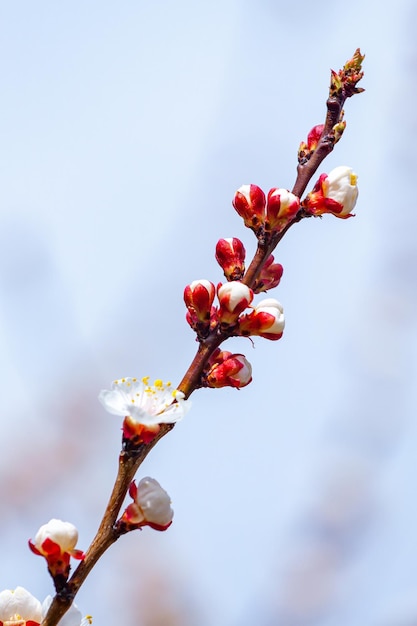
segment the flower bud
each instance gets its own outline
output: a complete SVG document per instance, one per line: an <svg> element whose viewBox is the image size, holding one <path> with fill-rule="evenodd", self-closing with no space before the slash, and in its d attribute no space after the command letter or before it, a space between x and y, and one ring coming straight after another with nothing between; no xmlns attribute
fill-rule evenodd
<svg viewBox="0 0 417 626"><path fill-rule="evenodd" d="M281 278L283 274L283 266L278 263L274 263L274 256L270 255L264 265L257 280L256 281L253 289L255 293L259 293L273 288L277 286L280 282Z"/></svg>
<svg viewBox="0 0 417 626"><path fill-rule="evenodd" d="M345 219L354 215L351 212L355 206L358 196L357 177L350 167L340 166L331 171L329 174L322 174L319 178L312 192L309 193L303 202L303 207L307 213L316 216L326 213L330 213L340 218Z"/></svg>
<svg viewBox="0 0 417 626"><path fill-rule="evenodd" d="M233 354L230 352L217 349L213 354L209 362L211 366L206 376L206 384L208 387L219 388L229 386L236 388L242 388L249 384L252 380L252 369L251 365L247 360L243 354Z"/></svg>
<svg viewBox="0 0 417 626"><path fill-rule="evenodd" d="M257 185L242 185L235 194L233 201L233 205L238 214L243 218L245 225L256 233L260 232L264 224L265 212L265 206L266 202L264 192Z"/></svg>
<svg viewBox="0 0 417 626"><path fill-rule="evenodd" d="M184 301L191 314L194 315L199 322L206 322L210 320L211 307L215 296L215 288L214 284L207 280L203 279L193 281L191 284L186 286L184 292Z"/></svg>
<svg viewBox="0 0 417 626"><path fill-rule="evenodd" d="M348 60L342 69L337 72L331 69L331 80L329 94L330 98L338 98L342 97L345 99L352 96L357 93L361 93L365 90L356 86L363 76L362 63L365 57L361 53L359 47L355 52L352 58Z"/></svg>
<svg viewBox="0 0 417 626"><path fill-rule="evenodd" d="M298 160L301 165L304 165L311 157L317 146L323 132L324 126L325 125L321 124L313 127L310 131L307 138L307 143L301 142L298 153Z"/></svg>
<svg viewBox="0 0 417 626"><path fill-rule="evenodd" d="M81 550L76 550L75 546L78 540L78 532L76 528L73 524L56 519L51 519L48 523L40 527L33 542L29 540L29 547L34 553L45 557L48 565L48 570L54 579L58 577L61 582L67 580L70 569L70 557L82 560L84 559L84 554Z"/></svg>
<svg viewBox="0 0 417 626"><path fill-rule="evenodd" d="M255 335L263 337L272 340L278 340L282 336L285 324L283 309L282 305L276 299L265 299L258 303L258 304L250 314L243 316L239 319L239 328L240 334L244 336Z"/></svg>
<svg viewBox="0 0 417 626"><path fill-rule="evenodd" d="M300 207L300 203L299 198L286 189L274 188L269 191L268 195L266 213L265 227L267 231L281 232L296 215Z"/></svg>
<svg viewBox="0 0 417 626"><path fill-rule="evenodd" d="M130 484L129 493L133 501L125 510L118 524L125 532L148 525L156 530L165 530L171 525L174 513L171 507L171 501L168 494L155 479L148 477L144 478L136 485L135 480Z"/></svg>
<svg viewBox="0 0 417 626"><path fill-rule="evenodd" d="M236 238L228 238L226 239L220 239L216 246L216 259L223 270L226 278L229 281L241 280L244 274L245 268L245 249L242 242Z"/></svg>
<svg viewBox="0 0 417 626"><path fill-rule="evenodd" d="M220 305L218 312L218 317L220 322L227 325L231 325L236 322L239 315L252 302L253 296L253 291L243 283L239 281L234 281L223 284L219 284L217 291Z"/></svg>

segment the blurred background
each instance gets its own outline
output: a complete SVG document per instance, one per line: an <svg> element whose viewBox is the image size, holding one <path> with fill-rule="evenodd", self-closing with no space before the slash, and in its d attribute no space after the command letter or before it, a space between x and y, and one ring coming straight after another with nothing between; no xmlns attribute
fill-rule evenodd
<svg viewBox="0 0 417 626"><path fill-rule="evenodd" d="M1 384L0 492L1 496L0 589L22 585L42 600L52 589L44 563L29 552L26 541L52 516L73 522L80 530L79 548L87 549L103 512L116 472L122 421L101 409L96 394L118 377L147 375L179 383L197 347L184 317L183 286L195 279L223 280L213 252L219 237L240 237L251 256L256 240L230 206L235 190L244 183L291 188L295 179L297 147L312 127L324 119L330 67L337 71L359 46L365 54L365 93L346 102L346 134L319 172L348 164L359 175L360 193L354 220L310 219L292 228L275 254L285 268L281 285L269 294L284 303L287 325L281 342L232 340L225 348L245 353L254 367L253 383L244 390L203 390L193 395L193 410L150 454L137 477L154 476L172 496L175 522L165 534L148 529L125 536L103 557L77 597L77 605L100 626L121 623L150 626L411 626L417 625L417 501L416 347L417 217L412 197L416 168L416 6L411 0L388 3L351 1L347 6L325 0L292 3L269 0L149 1L14 0L0 5L0 356Z"/></svg>

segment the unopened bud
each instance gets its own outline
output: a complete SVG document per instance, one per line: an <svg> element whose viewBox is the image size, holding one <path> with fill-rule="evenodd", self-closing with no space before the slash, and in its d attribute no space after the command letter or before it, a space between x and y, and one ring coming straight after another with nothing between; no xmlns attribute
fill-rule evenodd
<svg viewBox="0 0 417 626"><path fill-rule="evenodd" d="M264 224L266 199L263 191L257 185L242 185L235 194L233 201L233 205L238 214L242 217L246 226L252 229L257 235L262 229Z"/></svg>
<svg viewBox="0 0 417 626"><path fill-rule="evenodd" d="M341 138L346 127L346 121L344 120L340 120L333 128L334 143L337 143Z"/></svg>
<svg viewBox="0 0 417 626"><path fill-rule="evenodd" d="M329 174L322 174L319 178L312 192L308 194L303 202L303 207L307 212L315 216L330 213L340 218L345 219L354 215L351 212L355 206L358 196L357 177L351 168L344 166L339 166L331 171Z"/></svg>
<svg viewBox="0 0 417 626"><path fill-rule="evenodd" d="M320 124L313 127L310 131L307 137L307 143L301 142L298 153L298 160L301 165L304 165L311 157L317 146L324 129L324 125Z"/></svg>
<svg viewBox="0 0 417 626"><path fill-rule="evenodd" d="M255 283L253 291L256 293L264 292L268 290L276 287L280 282L281 278L283 274L283 266L278 263L274 263L274 256L270 255L264 265Z"/></svg>
<svg viewBox="0 0 417 626"><path fill-rule="evenodd" d="M129 494L134 501L127 507L118 523L119 527L126 531L135 529L147 525L156 530L165 530L171 525L174 513L171 507L171 501L168 494L155 479L149 477L145 477L136 485L134 480L130 485Z"/></svg>
<svg viewBox="0 0 417 626"><path fill-rule="evenodd" d="M242 242L236 238L228 238L226 239L220 239L216 246L216 259L223 270L224 274L228 281L241 280L244 274L245 268L245 249Z"/></svg>
<svg viewBox="0 0 417 626"><path fill-rule="evenodd" d="M243 354L233 354L230 352L217 349L209 361L210 368L206 376L205 383L208 387L219 388L228 386L236 388L242 388L249 384L252 380L252 369L251 365L247 360Z"/></svg>
<svg viewBox="0 0 417 626"><path fill-rule="evenodd" d="M67 580L70 569L70 557L82 560L84 559L84 554L81 550L76 550L75 546L78 540L78 532L76 528L73 524L56 519L51 519L48 523L40 527L33 542L29 539L29 547L34 553L45 557L48 566L48 570L53 578L60 577L61 581Z"/></svg>
<svg viewBox="0 0 417 626"><path fill-rule="evenodd" d="M193 281L191 284L186 286L184 292L184 300L188 309L192 310L195 314L199 321L207 321L210 317L210 311L215 295L215 288L214 284L207 280L203 279Z"/></svg>
<svg viewBox="0 0 417 626"><path fill-rule="evenodd" d="M272 340L277 340L281 338L285 325L284 313L282 305L276 299L265 299L260 302L249 315L242 316L239 320L239 326L240 334L244 336L255 335L263 337Z"/></svg>
<svg viewBox="0 0 417 626"><path fill-rule="evenodd" d="M238 316L251 304L253 297L253 291L243 283L239 281L233 281L223 284L219 284L217 292L220 305L218 312L219 321L224 324L229 325L236 323Z"/></svg>
<svg viewBox="0 0 417 626"><path fill-rule="evenodd" d="M269 191L268 196L266 212L266 221L265 226L266 230L278 233L282 231L292 220L298 212L300 207L300 202L299 198L286 189L274 188Z"/></svg>

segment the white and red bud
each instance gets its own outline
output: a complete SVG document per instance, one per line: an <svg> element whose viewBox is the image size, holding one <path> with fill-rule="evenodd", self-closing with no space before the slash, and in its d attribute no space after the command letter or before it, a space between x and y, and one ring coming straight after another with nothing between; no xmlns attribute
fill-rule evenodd
<svg viewBox="0 0 417 626"><path fill-rule="evenodd" d="M218 319L223 324L231 325L236 323L238 316L249 306L253 299L253 290L240 281L233 281L218 285L217 293L220 306L218 310Z"/></svg>
<svg viewBox="0 0 417 626"><path fill-rule="evenodd" d="M244 336L255 335L272 340L277 340L281 338L285 325L285 320L282 306L276 299L265 299L258 303L250 314L243 316L239 319L239 326L240 334Z"/></svg>
<svg viewBox="0 0 417 626"><path fill-rule="evenodd" d="M261 230L264 224L266 199L263 191L257 186L252 184L250 185L244 185L239 188L235 194L233 201L233 205L238 214L243 218L245 225L256 233Z"/></svg>
<svg viewBox="0 0 417 626"><path fill-rule="evenodd" d="M278 233L282 231L289 222L295 217L299 210L300 206L300 202L299 198L286 189L278 188L274 188L269 191L268 195L266 212L265 229L269 231L273 231Z"/></svg>
<svg viewBox="0 0 417 626"><path fill-rule="evenodd" d="M240 354L236 354L226 351L222 351L218 348L213 354L209 361L209 369L206 375L205 383L207 387L219 388L228 386L236 388L242 388L249 384L252 380L252 369L251 365L244 355Z"/></svg>
<svg viewBox="0 0 417 626"><path fill-rule="evenodd" d="M352 169L346 166L339 166L331 171L329 174L322 174L318 180L312 191L308 194L303 202L303 207L307 213L315 216L330 213L340 218L345 219L354 215L350 212L354 209L358 197L357 176Z"/></svg>
<svg viewBox="0 0 417 626"><path fill-rule="evenodd" d="M226 278L229 281L241 280L244 274L245 268L245 258L246 252L243 244L238 238L227 238L225 239L221 239L217 242L215 255L216 259L223 270Z"/></svg>
<svg viewBox="0 0 417 626"><path fill-rule="evenodd" d="M122 527L126 531L142 527L147 525L156 530L164 531L171 525L174 513L171 507L171 501L168 494L155 479L149 477L145 477L136 485L135 480L130 484L129 493L133 500L133 502L127 506L119 522L119 527Z"/></svg>
<svg viewBox="0 0 417 626"><path fill-rule="evenodd" d="M283 266L278 263L274 263L274 256L270 255L264 265L254 286L254 292L257 293L263 292L276 287L280 282L281 278L283 274Z"/></svg>
<svg viewBox="0 0 417 626"><path fill-rule="evenodd" d="M208 322L210 319L211 308L215 297L215 285L208 280L202 279L200 280L195 280L184 288L184 301L188 310L197 321L202 322Z"/></svg>
<svg viewBox="0 0 417 626"><path fill-rule="evenodd" d="M48 523L40 527L33 542L29 539L29 547L34 553L45 557L48 565L48 570L53 578L60 577L67 580L70 569L70 557L82 560L84 559L84 553L74 548L78 540L78 532L76 528L73 524L56 519L51 519Z"/></svg>

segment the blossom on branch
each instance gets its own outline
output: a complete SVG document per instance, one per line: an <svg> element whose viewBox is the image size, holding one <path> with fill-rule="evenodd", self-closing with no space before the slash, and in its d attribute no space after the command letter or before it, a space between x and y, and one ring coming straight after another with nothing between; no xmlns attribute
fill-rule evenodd
<svg viewBox="0 0 417 626"><path fill-rule="evenodd" d="M233 205L238 214L242 217L246 226L251 229L257 234L262 231L264 225L266 200L264 192L257 185L252 184L241 186L235 194L233 201Z"/></svg>
<svg viewBox="0 0 417 626"><path fill-rule="evenodd" d="M298 152L298 161L300 165L305 165L309 160L313 154L317 147L323 132L324 128L324 124L320 124L313 127L308 134L307 138L307 142L301 141Z"/></svg>
<svg viewBox="0 0 417 626"><path fill-rule="evenodd" d="M205 279L194 281L185 287L184 292L184 299L187 309L186 319L190 326L197 334L198 338L205 338L209 333L212 321L216 322L215 308L212 306L216 291L214 284Z"/></svg>
<svg viewBox="0 0 417 626"><path fill-rule="evenodd" d="M220 305L218 312L218 316L219 320L222 324L229 325L235 324L240 313L241 313L251 304L253 297L253 291L246 285L239 281L234 281L223 284L219 283L217 290L218 298Z"/></svg>
<svg viewBox="0 0 417 626"><path fill-rule="evenodd" d="M328 174L322 174L311 192L307 195L302 204L306 213L314 216L318 216L326 213L330 213L340 218L344 219L354 216L351 212L354 208L358 197L357 176L350 167L344 166L339 166L334 169Z"/></svg>
<svg viewBox="0 0 417 626"><path fill-rule="evenodd" d="M239 318L239 326L240 334L244 336L257 335L272 340L276 340L281 339L285 325L285 319L282 305L275 299L270 298L263 300L256 305L251 313Z"/></svg>
<svg viewBox="0 0 417 626"><path fill-rule="evenodd" d="M227 238L225 239L221 239L217 242L215 257L224 272L225 277L229 281L241 280L245 271L245 258L246 252L243 243L237 238Z"/></svg>
<svg viewBox="0 0 417 626"><path fill-rule="evenodd" d="M0 626L39 626L46 614L53 599L49 595L42 604L32 594L22 587L17 587L13 590L5 590L0 593ZM58 623L58 626L86 626L93 623L90 616L82 619L81 614L77 607L73 604L65 615L61 619Z"/></svg>
<svg viewBox="0 0 417 626"><path fill-rule="evenodd" d="M142 527L147 525L156 530L162 531L167 529L172 523L174 513L171 507L171 501L168 494L155 479L149 477L145 477L136 485L134 480L130 485L129 494L134 501L128 505L118 523L118 527L123 529L125 532Z"/></svg>
<svg viewBox="0 0 417 626"><path fill-rule="evenodd" d="M278 263L274 263L274 256L270 255L267 259L258 277L255 282L253 290L256 293L264 292L268 290L276 287L280 282L281 278L283 274L283 266Z"/></svg>
<svg viewBox="0 0 417 626"><path fill-rule="evenodd" d="M29 548L37 555L44 556L47 562L49 572L54 579L55 584L61 584L68 579L70 568L70 557L80 560L84 560L84 553L80 550L74 549L78 540L78 532L75 526L69 522L64 522L57 519L51 519L48 523L41 526L38 531L33 542L29 540Z"/></svg>
<svg viewBox="0 0 417 626"><path fill-rule="evenodd" d="M228 386L236 388L242 388L249 384L252 380L252 369L251 365L244 355L240 354L236 354L226 351L221 351L219 347L210 358L209 363L209 368L205 376L204 383L206 387L219 388Z"/></svg>
<svg viewBox="0 0 417 626"><path fill-rule="evenodd" d="M114 381L110 390L102 390L99 395L99 400L108 412L124 417L123 428L124 439L129 439L134 443L148 443L153 440L160 430L160 424L177 422L185 415L191 406L191 402L184 399L184 394L178 390L172 388L170 382L164 383L159 379L155 380L153 385L149 385L149 377L145 377L140 380L133 378L124 378Z"/></svg>
<svg viewBox="0 0 417 626"><path fill-rule="evenodd" d="M198 322L209 322L210 318L211 309L215 295L216 290L214 284L207 280L202 279L200 280L196 280L185 287L184 294L184 301L188 310L195 317Z"/></svg>
<svg viewBox="0 0 417 626"><path fill-rule="evenodd" d="M16 590L5 590L0 593L0 624L9 626L38 626L42 619L42 604L23 587L16 587Z"/></svg>
<svg viewBox="0 0 417 626"><path fill-rule="evenodd" d="M300 208L300 202L299 198L286 189L278 188L273 188L268 192L265 225L265 230L279 233L292 221L297 214Z"/></svg>

